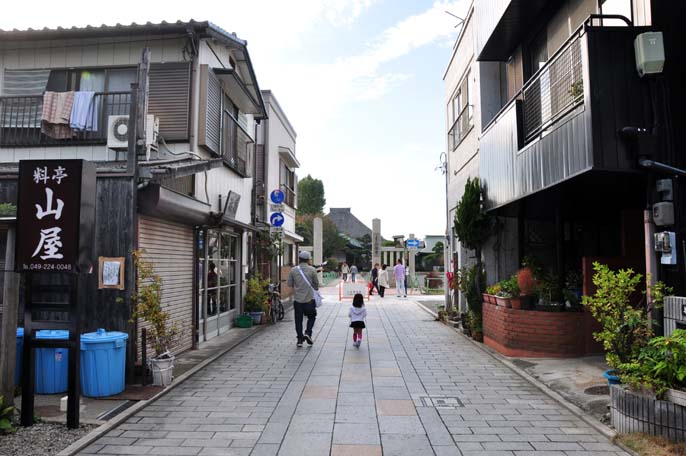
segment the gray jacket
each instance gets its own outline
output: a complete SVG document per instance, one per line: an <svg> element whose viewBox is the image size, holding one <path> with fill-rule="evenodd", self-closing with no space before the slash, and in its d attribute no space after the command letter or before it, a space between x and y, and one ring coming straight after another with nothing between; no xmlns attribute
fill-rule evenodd
<svg viewBox="0 0 686 456"><path fill-rule="evenodd" d="M301 262L298 267L293 267L290 272L287 281L287 285L295 290L293 299L297 302L302 303L310 303L314 298L313 293L311 288L303 278L298 269L300 267L314 289L318 291L319 287L318 275L317 275L316 269L305 262Z"/></svg>

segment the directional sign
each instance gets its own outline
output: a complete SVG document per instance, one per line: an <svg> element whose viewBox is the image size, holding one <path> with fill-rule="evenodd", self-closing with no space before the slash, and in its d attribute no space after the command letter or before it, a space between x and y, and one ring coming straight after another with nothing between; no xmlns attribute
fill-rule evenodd
<svg viewBox="0 0 686 456"><path fill-rule="evenodd" d="M418 248L420 245L420 240L416 239L408 239L406 242L406 246L409 248Z"/></svg>
<svg viewBox="0 0 686 456"><path fill-rule="evenodd" d="M270 203L269 208L271 212L283 212L284 210L284 204L271 204Z"/></svg>
<svg viewBox="0 0 686 456"><path fill-rule="evenodd" d="M285 219L282 213L278 212L275 212L271 214L270 219L270 224L275 227L281 227L284 223Z"/></svg>
<svg viewBox="0 0 686 456"><path fill-rule="evenodd" d="M271 201L275 204L279 204L283 203L285 199L285 195L284 192L279 189L276 189L271 192L270 197Z"/></svg>

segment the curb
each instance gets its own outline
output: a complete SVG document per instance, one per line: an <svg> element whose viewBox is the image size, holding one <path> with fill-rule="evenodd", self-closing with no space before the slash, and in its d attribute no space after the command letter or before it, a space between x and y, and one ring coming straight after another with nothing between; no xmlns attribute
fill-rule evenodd
<svg viewBox="0 0 686 456"><path fill-rule="evenodd" d="M140 401L114 417L58 453L56 456L74 456L78 452L105 435L108 432L119 425L139 411L167 394L193 375L225 354L252 337L262 332L272 325L261 325L254 331L235 341L208 358L199 363L176 378L174 382L151 398L147 400Z"/></svg>
<svg viewBox="0 0 686 456"><path fill-rule="evenodd" d="M594 418L577 406L570 403L559 394L518 367L504 356L494 351L485 345L477 342L466 336L456 329L447 325L445 326L454 331L460 336L477 348L503 364L515 373L572 413L623 450L633 456L640 456L624 445L616 441L617 433L613 429ZM437 318L437 314L419 303L414 301L422 310Z"/></svg>

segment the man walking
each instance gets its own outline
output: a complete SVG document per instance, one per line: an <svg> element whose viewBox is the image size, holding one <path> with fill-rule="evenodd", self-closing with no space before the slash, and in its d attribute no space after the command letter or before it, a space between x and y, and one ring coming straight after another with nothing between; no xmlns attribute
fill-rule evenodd
<svg viewBox="0 0 686 456"><path fill-rule="evenodd" d="M350 268L351 279L354 284L356 281L356 277L358 273L358 269L356 265L353 264Z"/></svg>
<svg viewBox="0 0 686 456"><path fill-rule="evenodd" d="M376 263L371 271L371 284L370 295L373 295L373 290L376 289L378 294L379 293L378 272L379 265L380 264Z"/></svg>
<svg viewBox="0 0 686 456"><path fill-rule="evenodd" d="M394 267L394 274L396 283L397 297L401 297L401 293L406 298L406 292L404 284L405 282L405 268L403 264L401 259L397 259L397 263Z"/></svg>
<svg viewBox="0 0 686 456"><path fill-rule="evenodd" d="M304 340L310 345L313 345L312 333L317 313L316 308L313 289L317 291L319 287L318 276L315 268L309 265L310 253L302 250L299 254L299 266L292 268L288 276L287 285L294 289L294 311L295 327L297 335L297 346L302 348ZM306 331L303 334L303 316L307 317Z"/></svg>

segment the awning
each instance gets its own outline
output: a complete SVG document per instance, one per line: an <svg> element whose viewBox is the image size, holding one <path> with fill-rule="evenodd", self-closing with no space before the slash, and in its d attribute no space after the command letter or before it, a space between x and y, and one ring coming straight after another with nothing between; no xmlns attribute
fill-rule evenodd
<svg viewBox="0 0 686 456"><path fill-rule="evenodd" d="M485 44L479 53L477 60L482 61L507 61L515 49L536 26L541 23L541 17L556 9L563 2L560 0L510 0L508 5L494 29L490 33ZM489 34L488 29L476 32ZM483 7L491 0L481 1ZM485 12L483 14L493 14Z"/></svg>
<svg viewBox="0 0 686 456"><path fill-rule="evenodd" d="M211 205L161 186L160 184L151 182L143 189L138 192L138 207L140 213L156 217L170 221L190 225L203 225L207 223L211 212Z"/></svg>
<svg viewBox="0 0 686 456"><path fill-rule="evenodd" d="M280 146L278 148L280 157L289 168L299 168L300 164L295 155L293 151L286 147Z"/></svg>
<svg viewBox="0 0 686 456"><path fill-rule="evenodd" d="M234 103L237 105L241 112L255 115L259 117L264 113L260 102L251 92L251 91L243 82L233 69L227 68L213 68L213 71L220 81L222 81L226 92Z"/></svg>
<svg viewBox="0 0 686 456"><path fill-rule="evenodd" d="M283 232L285 237L297 243L300 243L304 241L304 238L295 233L290 231L284 230Z"/></svg>

